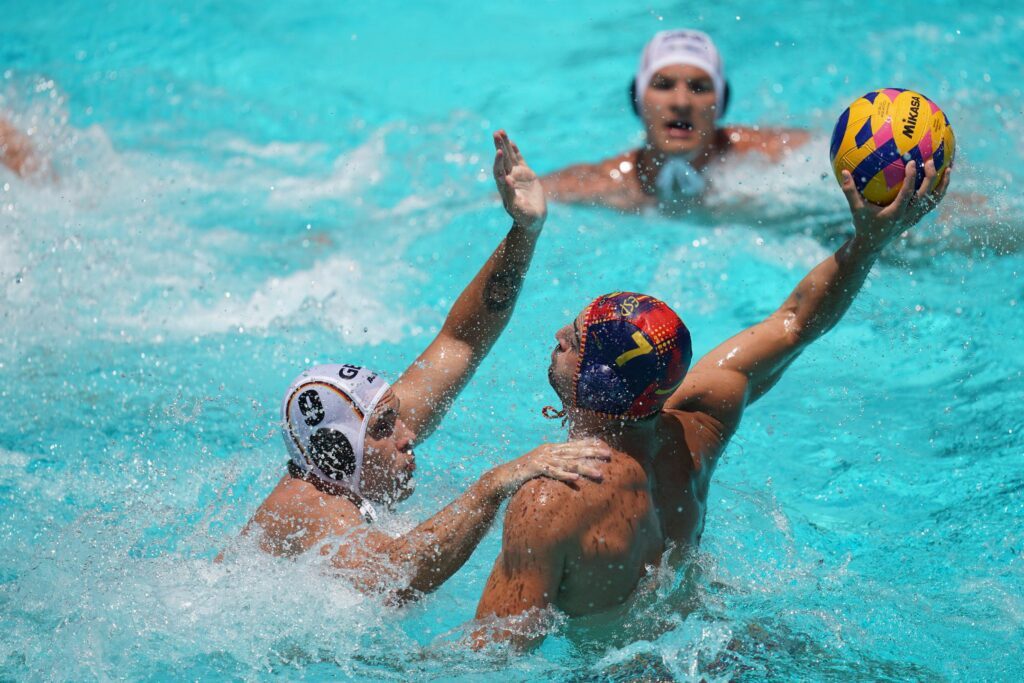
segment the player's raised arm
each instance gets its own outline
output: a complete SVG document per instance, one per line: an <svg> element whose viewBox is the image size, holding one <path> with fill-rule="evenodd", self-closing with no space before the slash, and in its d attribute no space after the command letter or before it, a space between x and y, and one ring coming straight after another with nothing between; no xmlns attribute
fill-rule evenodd
<svg viewBox="0 0 1024 683"><path fill-rule="evenodd" d="M518 148L502 130L494 135L495 154L493 174L505 208L513 219L513 225L502 242L455 302L439 334L395 384L395 390L401 398L402 420L413 430L415 442L430 435L495 342L510 319L546 216L546 203L539 179L526 163Z"/></svg>
<svg viewBox="0 0 1024 683"><path fill-rule="evenodd" d="M763 321L736 335L711 351L695 365L666 407L706 412L721 422L728 435L737 427L744 408L765 394L780 378L784 370L807 346L830 330L845 314L882 250L900 234L914 225L940 201L948 186L951 169L939 180L932 161L925 163L925 180L918 191L914 192L915 162L907 165L904 182L894 202L885 208L865 202L848 172L844 172L842 188L852 211L855 234L838 251L813 269L797 286L779 309Z"/></svg>

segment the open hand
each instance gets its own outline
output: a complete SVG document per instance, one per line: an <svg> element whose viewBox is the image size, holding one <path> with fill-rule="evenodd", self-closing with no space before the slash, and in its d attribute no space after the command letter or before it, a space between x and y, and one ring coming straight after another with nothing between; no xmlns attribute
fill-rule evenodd
<svg viewBox="0 0 1024 683"><path fill-rule="evenodd" d="M906 165L904 181L898 194L892 203L883 207L867 202L859 192L849 171L844 170L842 174L842 189L850 207L857 237L875 249L882 249L898 236L918 223L922 217L939 204L949 185L952 167L948 168L940 181L930 158L925 164L925 180L915 193L916 161L911 161Z"/></svg>
<svg viewBox="0 0 1024 683"><path fill-rule="evenodd" d="M501 477L504 491L510 495L526 482L540 476L567 482L574 482L583 477L600 482L603 478L598 464L611 461L612 451L608 445L597 439L585 439L571 442L541 445L519 458L497 468Z"/></svg>
<svg viewBox="0 0 1024 683"><path fill-rule="evenodd" d="M529 168L517 146L509 138L503 129L493 134L496 152L493 171L496 184L506 210L516 223L525 228L539 230L546 218L547 213L545 195L537 175Z"/></svg>

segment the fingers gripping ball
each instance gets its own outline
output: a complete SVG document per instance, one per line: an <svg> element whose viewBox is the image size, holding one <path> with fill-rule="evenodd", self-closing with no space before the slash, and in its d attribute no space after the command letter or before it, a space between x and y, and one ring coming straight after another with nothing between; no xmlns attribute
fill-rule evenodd
<svg viewBox="0 0 1024 683"><path fill-rule="evenodd" d="M952 162L955 150L955 137L945 114L936 104L920 93L894 88L886 88L867 93L852 103L839 117L831 137L830 158L835 176L841 185L843 169L850 172L857 187L866 200L878 205L888 205L894 200L902 184L907 163L915 160L917 168L916 189L924 182L924 163L932 158L940 181Z"/></svg>

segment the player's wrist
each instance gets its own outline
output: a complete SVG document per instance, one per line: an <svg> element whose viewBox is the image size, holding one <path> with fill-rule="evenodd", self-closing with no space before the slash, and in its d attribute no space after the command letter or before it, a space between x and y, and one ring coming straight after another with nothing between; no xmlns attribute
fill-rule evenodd
<svg viewBox="0 0 1024 683"><path fill-rule="evenodd" d="M546 220L546 213L545 215L533 217L513 217L513 223L512 230L520 229L528 233L535 234L541 231Z"/></svg>
<svg viewBox="0 0 1024 683"><path fill-rule="evenodd" d="M855 260L862 261L866 260L873 262L891 241L869 231L858 229L848 243L847 248L848 255Z"/></svg>
<svg viewBox="0 0 1024 683"><path fill-rule="evenodd" d="M478 482L481 488L480 496L485 502L499 503L510 496L517 488L510 472L510 464L506 463L490 470L483 475Z"/></svg>

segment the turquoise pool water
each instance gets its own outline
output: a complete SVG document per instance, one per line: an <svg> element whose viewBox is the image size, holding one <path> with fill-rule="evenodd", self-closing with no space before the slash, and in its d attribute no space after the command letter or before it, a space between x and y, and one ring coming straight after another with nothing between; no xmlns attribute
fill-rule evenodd
<svg viewBox="0 0 1024 683"><path fill-rule="evenodd" d="M1015 680L1024 673L1024 496L1021 199L1024 10L992 2L934 3L926 10L859 3L764 3L740 9L623 3L326 3L29 3L0 1L0 106L53 160L58 183L26 183L0 170L0 559L0 678L20 680L346 678L374 679L629 680L642 676L719 680ZM930 220L880 264L844 322L796 363L773 393L749 411L716 476L695 580L702 605L685 621L650 605L629 615L633 643L579 643L564 625L536 653L510 658L467 653L459 642L500 542L493 531L455 580L409 609L389 610L321 574L318 559L283 562L248 553L220 567L210 563L280 477L285 455L275 424L280 395L297 371L313 362L358 361L396 377L436 331L452 301L505 231L508 221L491 195L489 131L505 126L539 171L610 155L639 141L624 93L639 51L652 32L671 26L698 26L716 36L735 92L728 121L809 127L818 139L778 168L750 160L730 168L713 200L725 213L677 219L554 206L513 323L437 435L419 449L419 491L384 525L401 531L438 508L488 467L560 432L538 412L552 398L544 377L554 331L598 292L629 288L651 292L676 306L693 331L697 354L768 313L834 244L847 210L827 168L827 135L842 106L869 89L890 85L919 89L944 106L958 134L957 174L946 221Z"/></svg>

